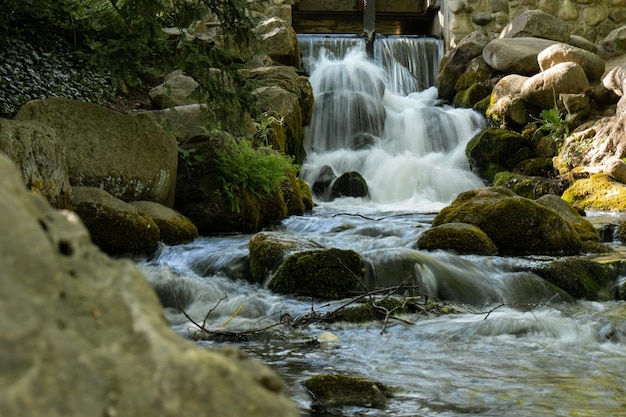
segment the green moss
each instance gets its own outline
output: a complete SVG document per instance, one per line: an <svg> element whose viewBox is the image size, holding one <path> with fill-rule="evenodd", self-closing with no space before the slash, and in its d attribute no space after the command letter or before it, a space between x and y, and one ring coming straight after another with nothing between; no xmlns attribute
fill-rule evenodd
<svg viewBox="0 0 626 417"><path fill-rule="evenodd" d="M510 189L520 196L531 199L536 199L544 195L550 194L552 191L552 182L546 178L534 176L530 176L504 171L505 172L500 172L495 175L493 183L494 186L503 186Z"/></svg>
<svg viewBox="0 0 626 417"><path fill-rule="evenodd" d="M354 377L338 374L331 375L317 375L303 382L303 385L310 391L314 398L315 405L328 407L335 406L347 406L351 405L358 406L382 407L387 403L387 399L391 394L391 390L381 383L362 378Z"/></svg>
<svg viewBox="0 0 626 417"><path fill-rule="evenodd" d="M482 83L475 83L468 88L457 92L453 100L453 104L455 107L466 108L473 108L475 104L479 102L487 97L490 97L491 89L490 87Z"/></svg>
<svg viewBox="0 0 626 417"><path fill-rule="evenodd" d="M324 317L324 322L337 322L360 323L368 322L385 319L386 315L385 310L389 312L393 311L393 315L406 314L410 312L409 308L403 300L396 298L386 298L381 300L369 300L359 305L331 312L331 314Z"/></svg>
<svg viewBox="0 0 626 417"><path fill-rule="evenodd" d="M610 265L604 265L589 259L579 258L571 258L567 259L552 261L548 265L539 268L534 271L543 278L559 287L577 299L595 300L606 299L606 288L613 278L613 272Z"/></svg>
<svg viewBox="0 0 626 417"><path fill-rule="evenodd" d="M75 210L89 231L92 241L105 252L112 255L127 254L149 254L156 250L160 235L160 230L151 218L139 211L135 212L121 212L102 205L85 202L73 205Z"/></svg>
<svg viewBox="0 0 626 417"><path fill-rule="evenodd" d="M588 209L602 211L626 212L626 186L612 179L607 175L603 173L597 173L586 179L580 179L576 181L563 193L562 198L573 206L580 209Z"/></svg>
<svg viewBox="0 0 626 417"><path fill-rule="evenodd" d="M491 100L491 96L490 95L480 100L474 104L472 108L477 111L484 115L485 115L490 104Z"/></svg>
<svg viewBox="0 0 626 417"><path fill-rule="evenodd" d="M347 297L351 291L357 288L358 281L362 279L363 273L360 256L355 251L332 248L323 250L311 250L292 254L285 259L269 284L270 289L279 293L314 297L324 299L337 299Z"/></svg>
<svg viewBox="0 0 626 417"><path fill-rule="evenodd" d="M181 216L180 218L165 219L153 218L160 231L160 240L168 245L174 245L189 242L200 236L196 227L189 219Z"/></svg>
<svg viewBox="0 0 626 417"><path fill-rule="evenodd" d="M417 245L419 249L432 250L440 249L445 250L451 250L461 254L493 255L497 253L497 248L488 236L480 229L477 226L464 223L447 223L429 229L422 234L418 240Z"/></svg>

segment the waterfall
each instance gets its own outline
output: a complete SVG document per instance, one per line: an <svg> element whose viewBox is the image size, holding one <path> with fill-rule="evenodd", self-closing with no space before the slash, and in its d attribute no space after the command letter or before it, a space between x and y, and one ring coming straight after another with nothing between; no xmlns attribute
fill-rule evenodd
<svg viewBox="0 0 626 417"><path fill-rule="evenodd" d="M358 172L365 180L368 187L368 195L352 202L360 204L430 210L437 209L448 203L460 192L483 186L483 181L470 171L465 155L465 145L484 125L483 117L471 109L458 109L438 104L437 89L432 86L441 52L440 40L434 39L414 39L410 42L401 38L378 39L373 61L366 56L362 39L346 37L311 37L300 37L305 66L310 73L310 80L315 96L315 104L312 121L306 132L305 145L307 156L303 169L303 177L310 185L323 180L327 182L346 173ZM321 193L319 187L313 186L317 201L328 200L328 192ZM351 199L341 198L345 203Z"/></svg>

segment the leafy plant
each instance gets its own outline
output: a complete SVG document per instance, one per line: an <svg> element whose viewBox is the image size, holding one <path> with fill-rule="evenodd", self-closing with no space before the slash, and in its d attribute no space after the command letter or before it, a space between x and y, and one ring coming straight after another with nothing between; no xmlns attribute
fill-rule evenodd
<svg viewBox="0 0 626 417"><path fill-rule="evenodd" d="M268 115L266 111L259 116L259 122L255 121L254 125L257 130L258 134L265 146L269 146L269 136L272 130L272 125L275 123L281 126L284 122L284 115L279 118L272 115Z"/></svg>
<svg viewBox="0 0 626 417"><path fill-rule="evenodd" d="M197 152L197 148L192 148L186 149L179 146L178 149L179 155L188 167L192 167L202 162L204 162L204 158L200 155L194 154Z"/></svg>
<svg viewBox="0 0 626 417"><path fill-rule="evenodd" d="M554 106L549 109L545 109L540 112L539 118L533 117L534 120L540 123L538 130L545 132L555 140L558 149L560 149L564 140L569 134L569 127L562 117L559 111L556 100L556 93L554 93Z"/></svg>
<svg viewBox="0 0 626 417"><path fill-rule="evenodd" d="M231 210L239 214L240 209L237 196L240 191L248 191L258 198L262 198L279 188L286 177L287 172L294 169L293 161L291 157L281 154L269 148L265 147L254 149L249 140L242 138L237 141L226 151L218 152L217 165L224 192L231 202Z"/></svg>

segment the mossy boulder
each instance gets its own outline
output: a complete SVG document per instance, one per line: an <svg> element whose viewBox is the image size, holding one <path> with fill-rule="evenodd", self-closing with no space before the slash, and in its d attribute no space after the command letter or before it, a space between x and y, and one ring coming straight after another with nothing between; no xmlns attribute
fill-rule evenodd
<svg viewBox="0 0 626 417"><path fill-rule="evenodd" d="M522 161L532 157L532 145L525 137L518 133L513 131L496 127L489 127L472 138L469 142L466 148L466 153L471 169L478 175L484 178L490 182L494 180L495 174L502 171L511 171Z"/></svg>
<svg viewBox="0 0 626 417"><path fill-rule="evenodd" d="M376 408L385 406L389 397L391 396L391 390L382 383L363 378L350 376L339 374L327 374L325 375L318 375L304 381L303 384L309 391L313 398L313 405L317 407L357 406L374 407Z"/></svg>
<svg viewBox="0 0 626 417"><path fill-rule="evenodd" d="M291 253L306 250L322 249L320 245L314 242L298 236L284 233L274 232L261 232L252 236L249 242L250 281L256 283L263 283L277 270L285 256Z"/></svg>
<svg viewBox="0 0 626 417"><path fill-rule="evenodd" d="M389 297L384 299L374 300L374 299L366 301L361 304L332 311L328 314L324 315L323 321L327 323L343 322L352 323L364 323L379 320L384 320L389 312L392 315L406 314L414 311L411 305L404 300L399 298L393 298Z"/></svg>
<svg viewBox="0 0 626 417"><path fill-rule="evenodd" d="M465 89L457 92L453 100L453 106L461 108L472 108L479 102L485 98L490 97L491 91L491 87L488 82L478 82Z"/></svg>
<svg viewBox="0 0 626 417"><path fill-rule="evenodd" d="M563 194L562 198L576 208L603 211L622 212L626 212L626 185L616 181L604 173L597 173L588 178L576 180Z"/></svg>
<svg viewBox="0 0 626 417"><path fill-rule="evenodd" d="M135 207L116 198L104 190L94 187L73 187L73 207L89 231L93 242L105 252L111 255L130 254L151 254L157 247L160 235L160 230L152 218Z"/></svg>
<svg viewBox="0 0 626 417"><path fill-rule="evenodd" d="M584 242L585 241L594 241L598 242L600 240L598 232L592 223L584 217L567 202L558 196L554 195L546 195L536 200L537 203L552 209L559 213L564 219L568 221Z"/></svg>
<svg viewBox="0 0 626 417"><path fill-rule="evenodd" d="M496 246L500 254L507 255L574 255L580 252L582 242L579 236L570 224L555 211L539 204L532 200L518 196L512 191L504 187L486 187L461 193L450 205L442 209L433 221L433 227L448 223L467 223L475 225L485 232Z"/></svg>
<svg viewBox="0 0 626 417"><path fill-rule="evenodd" d="M329 249L311 250L294 253L285 258L268 284L270 289L278 293L313 297L323 299L338 299L348 297L350 292L358 288L358 284L363 278L363 267L360 255L352 250L345 250L334 248Z"/></svg>
<svg viewBox="0 0 626 417"><path fill-rule="evenodd" d="M531 199L536 199L542 196L556 192L558 192L560 187L560 181L538 176L530 176L507 171L497 172L494 178L493 183L494 186L503 186L513 191L520 196Z"/></svg>
<svg viewBox="0 0 626 417"><path fill-rule="evenodd" d="M353 172L347 172L338 177L331 187L331 200L336 198L345 197L367 197L369 194L369 189L366 181L360 173L352 171Z"/></svg>
<svg viewBox="0 0 626 417"><path fill-rule="evenodd" d="M168 245L175 245L190 242L197 238L199 234L195 225L186 217L174 210L154 202L146 201L137 201L130 204L151 217L160 230L160 240Z"/></svg>
<svg viewBox="0 0 626 417"><path fill-rule="evenodd" d="M418 249L433 250L439 249L455 251L460 254L495 255L498 250L496 246L491 240L481 229L474 225L465 223L446 223L426 230L419 238L417 242Z"/></svg>
<svg viewBox="0 0 626 417"><path fill-rule="evenodd" d="M596 300L605 300L609 299L608 285L614 280L614 272L611 265L607 265L599 263L591 259L576 257L556 260L533 269L533 272L562 289L572 296L577 299Z"/></svg>

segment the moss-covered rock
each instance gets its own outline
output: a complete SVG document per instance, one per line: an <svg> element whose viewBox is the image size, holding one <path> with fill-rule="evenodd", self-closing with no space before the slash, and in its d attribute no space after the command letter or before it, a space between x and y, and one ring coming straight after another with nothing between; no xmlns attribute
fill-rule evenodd
<svg viewBox="0 0 626 417"><path fill-rule="evenodd" d="M479 83L475 83L469 87L463 90L458 91L455 96L453 100L453 106L461 108L472 108L479 102L485 98L490 96L491 88L489 84L481 82Z"/></svg>
<svg viewBox="0 0 626 417"><path fill-rule="evenodd" d="M388 397L391 396L391 390L382 383L363 378L347 376L340 374L328 374L326 375L317 375L303 382L303 385L308 389L312 396L314 405L318 407L351 406L379 407L383 407L387 402Z"/></svg>
<svg viewBox="0 0 626 417"><path fill-rule="evenodd" d="M622 212L626 212L626 185L616 181L604 173L597 173L585 179L580 179L576 181L563 193L562 198L576 208L603 211Z"/></svg>
<svg viewBox="0 0 626 417"><path fill-rule="evenodd" d="M510 130L494 127L489 127L481 132L471 139L466 148L466 154L472 170L482 177L492 182L497 172L504 171L511 171L522 161L532 157L532 146L526 138L518 133Z"/></svg>
<svg viewBox="0 0 626 417"><path fill-rule="evenodd" d="M608 286L613 279L613 271L611 266L599 263L589 259L574 257L552 261L547 264L533 269L534 272L546 280L561 288L572 296L577 299L596 300L605 300L609 299Z"/></svg>
<svg viewBox="0 0 626 417"><path fill-rule="evenodd" d="M174 210L166 207L157 203L146 201L137 201L130 204L151 217L160 230L160 240L168 245L175 245L189 242L197 238L199 234L195 225L186 217Z"/></svg>
<svg viewBox="0 0 626 417"><path fill-rule="evenodd" d="M362 323L385 319L388 313L395 315L406 314L412 311L409 305L403 299L387 297L379 300L369 300L358 305L332 311L324 316L322 321L332 323L337 322Z"/></svg>
<svg viewBox="0 0 626 417"><path fill-rule="evenodd" d="M594 241L598 242L600 240L598 232L592 223L581 215L580 213L564 200L556 195L546 195L536 200L537 203L552 209L559 213L566 221L568 221L584 242L585 241Z"/></svg>
<svg viewBox="0 0 626 417"><path fill-rule="evenodd" d="M269 283L269 288L278 293L312 297L324 299L338 299L347 297L351 291L355 290L363 277L362 261L358 253L352 250L331 249L309 250L292 254L285 258Z"/></svg>
<svg viewBox="0 0 626 417"><path fill-rule="evenodd" d="M73 207L89 231L93 242L110 255L131 254L151 254L157 247L160 234L159 228L149 216L135 207L116 198L100 188L90 187L73 187Z"/></svg>
<svg viewBox="0 0 626 417"><path fill-rule="evenodd" d="M357 172L346 172L337 178L333 184L331 190L331 199L342 197L367 197L369 194L369 189L366 180Z"/></svg>
<svg viewBox="0 0 626 417"><path fill-rule="evenodd" d="M418 238L417 245L419 249L432 250L440 249L445 250L451 250L461 254L494 255L497 253L497 247L485 233L481 229L474 225L465 223L445 223L427 230Z"/></svg>
<svg viewBox="0 0 626 417"><path fill-rule="evenodd" d="M493 183L494 186L503 186L513 191L520 196L531 199L536 199L542 196L559 191L560 181L538 176L530 176L507 171L497 172L494 178Z"/></svg>
<svg viewBox="0 0 626 417"><path fill-rule="evenodd" d="M555 211L539 204L532 200L518 196L512 191L504 187L489 187L467 191L460 194L450 205L442 209L433 221L433 227L448 223L456 222L474 224L486 233L496 246L500 254L507 255L526 255L533 254L556 255L571 255L578 254L581 248L582 241L576 232L566 220Z"/></svg>
<svg viewBox="0 0 626 417"><path fill-rule="evenodd" d="M251 282L260 283L264 283L266 279L276 271L287 254L300 251L307 250L321 249L319 244L297 236L289 234L274 232L261 232L253 235L248 244Z"/></svg>

